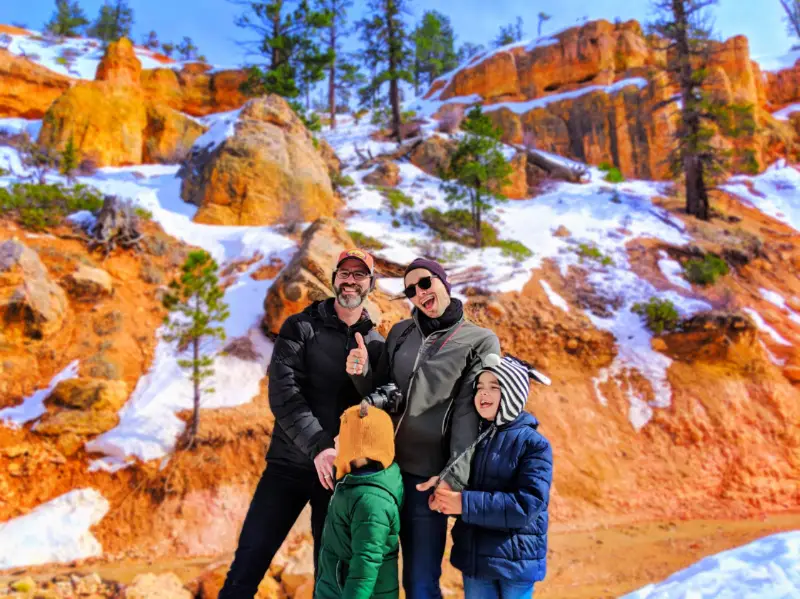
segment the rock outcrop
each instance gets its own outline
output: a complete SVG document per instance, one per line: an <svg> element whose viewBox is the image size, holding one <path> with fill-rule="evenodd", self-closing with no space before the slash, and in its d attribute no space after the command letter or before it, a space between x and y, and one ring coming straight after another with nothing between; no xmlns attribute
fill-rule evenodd
<svg viewBox="0 0 800 599"><path fill-rule="evenodd" d="M285 319L290 315L301 311L314 301L325 299L332 296L332 276L338 254L344 249L355 245L341 222L327 218L318 220L304 232L301 245L291 261L281 272L270 288L264 302L265 314L263 324L264 330L271 334L277 334ZM405 314L404 307L390 302L389 296L382 292L376 290L369 297L365 305L374 323L380 328L396 322Z"/></svg>
<svg viewBox="0 0 800 599"><path fill-rule="evenodd" d="M788 105L800 102L800 59L794 66L775 72L764 72L766 99L772 111L777 110Z"/></svg>
<svg viewBox="0 0 800 599"><path fill-rule="evenodd" d="M17 56L0 48L0 118L11 117L19 117L29 119L38 119L42 117L53 102L75 83L68 77L58 74L23 57Z"/></svg>
<svg viewBox="0 0 800 599"><path fill-rule="evenodd" d="M100 166L120 166L140 164L144 162L168 162L186 155L195 139L203 133L206 128L191 118L150 99L140 83L141 65L129 40L124 38L110 45L98 68L96 81L78 83L55 101L45 115L39 141L49 147L61 151L72 138L81 156L91 158Z"/></svg>
<svg viewBox="0 0 800 599"><path fill-rule="evenodd" d="M666 54L661 41L645 36L636 20L617 25L601 20L564 31L551 38L476 57L470 65L434 83L426 98L455 101L443 108L442 113L460 105L459 98L470 98L465 103L481 99L486 111L504 131L504 141L533 147L593 164L605 162L615 165L628 177L655 179L669 177L669 169L665 158L673 147L677 123L677 106L669 103L677 91L665 69ZM774 153L774 147L785 147L785 132L775 133L768 114L762 110L768 96L760 69L751 59L747 37L738 36L719 44L713 51L708 86L713 95L725 103L752 107L752 118L768 132L731 139L718 134L719 145L733 151L733 167L745 170L762 167Z"/></svg>
<svg viewBox="0 0 800 599"><path fill-rule="evenodd" d="M381 160L373 171L368 174L363 178L363 182L369 185L373 185L383 187L396 187L400 181L400 174L399 167L394 162L386 160Z"/></svg>
<svg viewBox="0 0 800 599"><path fill-rule="evenodd" d="M194 148L190 158L182 170L183 181L181 193L184 200L200 206L194 221L209 224L236 225L265 225L311 221L323 216L331 216L338 205L332 186L327 165L316 148L312 136L284 99L274 95L252 100L246 104L234 126L234 134L215 146Z"/></svg>
<svg viewBox="0 0 800 599"><path fill-rule="evenodd" d="M185 66L179 71L163 68L142 71L141 84L148 97L154 102L160 103L193 116L205 116L209 114L228 111L240 108L248 99L241 91L240 87L247 79L246 72L239 70L226 70L210 72L210 65L194 63Z"/></svg>
<svg viewBox="0 0 800 599"><path fill-rule="evenodd" d="M65 277L64 286L70 295L80 301L95 301L112 294L113 288L111 276L104 270L84 265L80 265L76 271L70 274Z"/></svg>
<svg viewBox="0 0 800 599"><path fill-rule="evenodd" d="M68 308L67 299L63 289L51 280L37 253L18 241L7 241L0 246L0 320L2 327L0 338L8 340L21 338L41 339L56 333L60 328Z"/></svg>
<svg viewBox="0 0 800 599"><path fill-rule="evenodd" d="M87 378L65 380L59 383L45 402L48 411L35 426L34 432L46 436L60 436L65 433L81 436L88 436L100 434L109 430L119 423L118 411L128 399L128 386L124 381Z"/></svg>

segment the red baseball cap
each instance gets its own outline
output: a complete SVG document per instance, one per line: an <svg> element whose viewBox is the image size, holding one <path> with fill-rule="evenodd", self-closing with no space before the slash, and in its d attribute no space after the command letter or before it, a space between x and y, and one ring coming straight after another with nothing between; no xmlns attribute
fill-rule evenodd
<svg viewBox="0 0 800 599"><path fill-rule="evenodd" d="M358 248L350 249L341 252L337 261L336 268L338 269L342 262L348 259L355 259L361 261L367 268L371 276L374 275L374 259L370 254Z"/></svg>

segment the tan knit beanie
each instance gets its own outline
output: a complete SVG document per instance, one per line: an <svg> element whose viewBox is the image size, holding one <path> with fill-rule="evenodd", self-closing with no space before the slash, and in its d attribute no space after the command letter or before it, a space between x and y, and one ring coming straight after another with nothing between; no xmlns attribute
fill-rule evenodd
<svg viewBox="0 0 800 599"><path fill-rule="evenodd" d="M342 415L338 442L339 446L337 455L334 463L338 480L351 471L351 461L363 458L381 463L384 468L388 468L394 460L395 452L393 423L388 413L371 405L366 401L362 401L360 405L354 406L346 410Z"/></svg>

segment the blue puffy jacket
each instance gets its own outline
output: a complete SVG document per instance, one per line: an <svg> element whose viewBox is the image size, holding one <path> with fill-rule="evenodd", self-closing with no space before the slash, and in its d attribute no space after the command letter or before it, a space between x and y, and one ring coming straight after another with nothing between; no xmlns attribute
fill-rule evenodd
<svg viewBox="0 0 800 599"><path fill-rule="evenodd" d="M552 451L549 441L536 430L539 424L535 417L524 411L515 420L500 427L478 445L474 454L468 489L462 492L462 513L453 530L453 545L450 562L466 576L482 579L536 582L545 579L546 567L549 491L552 479Z"/></svg>

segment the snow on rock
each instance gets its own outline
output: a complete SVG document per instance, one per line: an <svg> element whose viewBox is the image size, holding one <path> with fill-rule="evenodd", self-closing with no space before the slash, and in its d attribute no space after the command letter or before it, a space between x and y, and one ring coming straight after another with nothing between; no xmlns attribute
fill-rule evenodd
<svg viewBox="0 0 800 599"><path fill-rule="evenodd" d="M568 304L564 298L555 292L547 281L540 279L540 284L544 290L550 302L555 306L560 308L566 312L569 312L570 309Z"/></svg>
<svg viewBox="0 0 800 599"><path fill-rule="evenodd" d="M721 187L770 216L787 224L800 232L800 170L780 160L758 176L736 176Z"/></svg>
<svg viewBox="0 0 800 599"><path fill-rule="evenodd" d="M535 109L544 108L553 103L578 98L584 95L596 92L603 92L611 96L629 86L635 86L642 89L648 85L647 81L643 78L629 78L608 86L596 85L583 87L572 91L549 95L522 102L504 102L488 105L483 107L484 112L489 112L505 108L517 114L525 114Z"/></svg>
<svg viewBox="0 0 800 599"><path fill-rule="evenodd" d="M109 512L109 502L95 489L81 489L71 491L36 508L27 514L0 524L0 570L56 562L64 563L80 559L102 555L102 546L89 530Z"/></svg>
<svg viewBox="0 0 800 599"><path fill-rule="evenodd" d="M791 321L797 324L800 324L800 315L795 312L788 307L784 298L779 294L773 291L762 288L758 290L762 298L779 308L783 311L787 313Z"/></svg>
<svg viewBox="0 0 800 599"><path fill-rule="evenodd" d="M44 401L52 392L57 385L62 381L72 379L78 377L78 369L79 361L75 360L69 364L66 368L54 376L50 382L47 388L37 390L32 394L24 399L22 404L0 410L0 423L13 428L18 428L26 423L37 419L45 413L46 409L44 405Z"/></svg>
<svg viewBox="0 0 800 599"><path fill-rule="evenodd" d="M242 108L231 111L209 115L195 120L210 128L205 133L196 139L192 149L202 149L208 151L212 151L223 142L235 134L235 126L241 113Z"/></svg>
<svg viewBox="0 0 800 599"><path fill-rule="evenodd" d="M754 321L758 329L766 333L778 344L786 346L791 346L792 344L778 333L775 329L768 324L758 312L751 308L742 308Z"/></svg>
<svg viewBox="0 0 800 599"><path fill-rule="evenodd" d="M691 292L692 286L686 279L682 277L683 272L683 268L680 263L670 258L666 252L661 249L658 265L662 273L670 283Z"/></svg>
<svg viewBox="0 0 800 599"><path fill-rule="evenodd" d="M11 42L7 50L13 54L22 56L55 72L70 77L88 80L94 80L98 65L104 54L102 44L99 40L88 38L54 38L48 34L32 31L30 35L10 34ZM136 46L135 51L137 58L141 61L143 69L152 69L170 66L158 60L152 51Z"/></svg>
<svg viewBox="0 0 800 599"><path fill-rule="evenodd" d="M623 597L624 599L800 599L800 530L768 536L738 548L707 557L661 582L648 585Z"/></svg>

